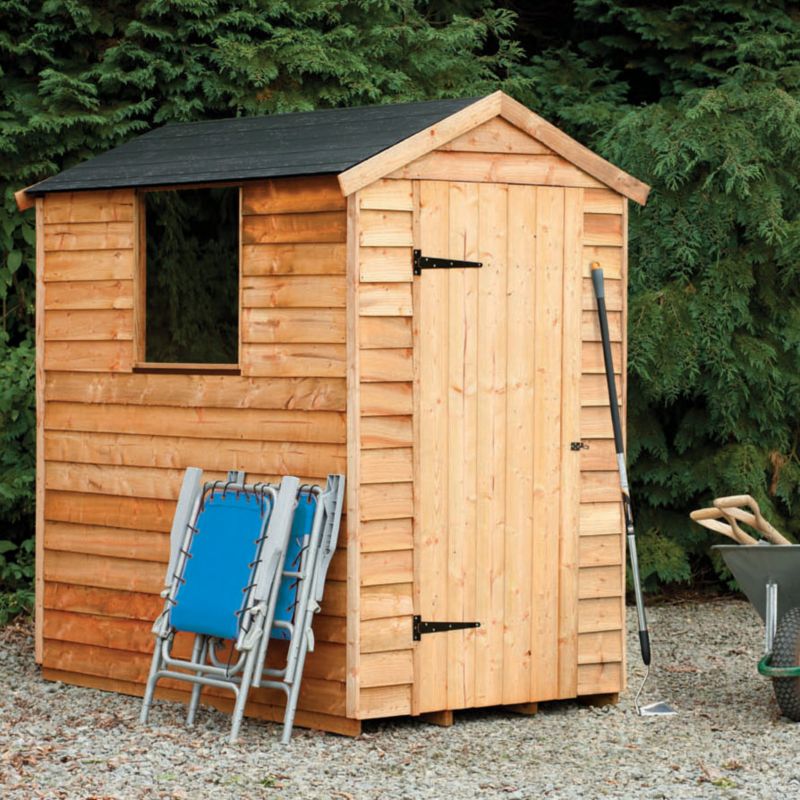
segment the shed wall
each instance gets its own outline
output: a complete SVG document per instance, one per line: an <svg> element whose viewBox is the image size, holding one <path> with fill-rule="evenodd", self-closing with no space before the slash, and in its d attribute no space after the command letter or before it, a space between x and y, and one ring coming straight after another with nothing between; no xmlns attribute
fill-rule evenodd
<svg viewBox="0 0 800 800"><path fill-rule="evenodd" d="M358 367L357 471L358 526L351 546L357 548L360 594L349 610L357 627L357 705L350 710L360 718L410 714L413 673L411 619L413 612L413 412L412 287L413 201L411 180L381 180L357 193L356 256L355 269L356 332Z"/></svg>
<svg viewBox="0 0 800 800"><path fill-rule="evenodd" d="M43 584L41 588L43 663L45 677L141 695L154 642L150 628L163 603L159 598L168 552L168 533L184 468L200 465L210 478L223 477L227 469L245 469L255 481L290 473L307 480L323 480L327 472L346 472L344 351L345 203L334 179L309 178L259 182L243 186L241 198L241 375L135 373L134 294L139 249L136 239L139 211L133 190L47 195L43 202L42 226L44 295L43 450ZM358 724L345 719L345 550L332 563L322 613L316 620L317 651L308 658L297 723L354 733ZM268 691L258 691L248 712L276 718L284 701ZM166 686L164 695L185 698L184 685ZM208 690L209 702L226 708L230 702Z"/></svg>
<svg viewBox="0 0 800 800"><path fill-rule="evenodd" d="M580 382L581 436L590 446L581 457L577 643L577 695L616 693L624 689L624 548L619 489L595 305L589 274L590 261L599 260L604 269L618 386L624 397L625 351L626 199L505 122L497 118L357 193L357 249L354 255L357 307L359 414L354 422L359 442L356 468L359 520L350 533L361 573L359 605L348 610L358 621L358 665L350 658L355 699L349 710L360 718L412 713L414 666L411 626L414 610L413 523L416 493L426 490L413 484L414 447L412 318L414 311L411 251L415 244L414 195L416 182L430 178L469 182L504 182L579 188L583 190L581 368Z"/></svg>

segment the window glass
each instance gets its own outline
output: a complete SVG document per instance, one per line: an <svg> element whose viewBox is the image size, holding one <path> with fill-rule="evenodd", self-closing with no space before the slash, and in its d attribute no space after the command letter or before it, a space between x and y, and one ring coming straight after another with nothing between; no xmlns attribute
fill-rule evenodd
<svg viewBox="0 0 800 800"><path fill-rule="evenodd" d="M145 358L149 362L234 364L238 362L239 228L239 189L234 187L150 192L144 194L146 221L146 325Z"/></svg>

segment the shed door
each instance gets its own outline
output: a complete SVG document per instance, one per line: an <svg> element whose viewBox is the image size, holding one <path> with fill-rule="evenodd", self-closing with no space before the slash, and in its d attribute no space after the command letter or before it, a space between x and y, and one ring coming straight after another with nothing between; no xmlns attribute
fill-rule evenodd
<svg viewBox="0 0 800 800"><path fill-rule="evenodd" d="M423 634L415 652L414 713L475 706L519 703L577 695L577 557L580 453L569 448L579 438L579 386L581 362L581 300L582 190L520 185L419 181L415 246L425 255L485 262L483 268L425 270L414 281L416 434L415 611L426 621L480 621L481 629Z"/></svg>

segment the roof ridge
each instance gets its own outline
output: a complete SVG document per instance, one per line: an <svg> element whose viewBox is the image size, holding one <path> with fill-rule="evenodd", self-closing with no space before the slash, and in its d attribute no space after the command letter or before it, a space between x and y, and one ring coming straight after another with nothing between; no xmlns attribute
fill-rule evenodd
<svg viewBox="0 0 800 800"><path fill-rule="evenodd" d="M331 114L348 111L349 112L395 108L406 108L410 106L425 106L450 102L467 104L482 99L485 95L465 97L448 97L399 103L384 103L356 106L337 106L294 111L267 112L262 114L247 114L206 119L190 120L184 122L172 121L151 129L140 135L146 135L156 130L181 127L211 125L232 121L260 120L269 119Z"/></svg>

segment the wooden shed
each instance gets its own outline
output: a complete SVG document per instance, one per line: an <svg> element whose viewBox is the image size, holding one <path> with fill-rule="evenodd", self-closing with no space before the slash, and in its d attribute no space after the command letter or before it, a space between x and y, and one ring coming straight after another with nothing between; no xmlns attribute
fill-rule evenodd
<svg viewBox="0 0 800 800"><path fill-rule="evenodd" d="M167 125L18 193L20 208L35 206L37 237L37 525L36 652L46 678L141 695L153 645L150 627L159 610L172 515L184 468L197 465L215 477L239 468L258 481L287 473L319 481L329 472L347 472L347 518L315 628L318 647L308 663L296 723L355 735L363 719L425 713L446 724L454 709L503 705L532 710L539 701L618 693L624 688L624 547L618 482L589 264L597 259L605 272L621 404L624 410L627 199L644 204L649 188L604 160L500 92L478 98ZM153 192L189 189L232 188L237 195L236 250L224 266L234 291L234 348L226 363L152 360L148 346L148 198ZM247 711L269 719L279 716L282 696L259 690ZM480 623L478 628L430 631L430 622ZM208 691L204 698L224 709L229 701ZM185 698L181 688L165 688L165 697Z"/></svg>

